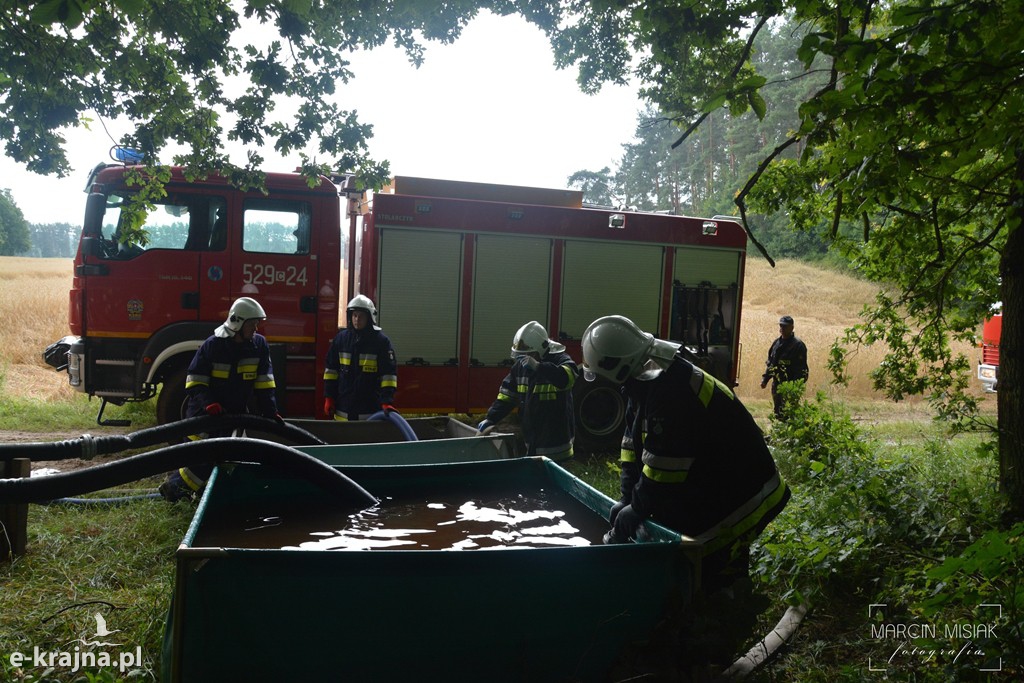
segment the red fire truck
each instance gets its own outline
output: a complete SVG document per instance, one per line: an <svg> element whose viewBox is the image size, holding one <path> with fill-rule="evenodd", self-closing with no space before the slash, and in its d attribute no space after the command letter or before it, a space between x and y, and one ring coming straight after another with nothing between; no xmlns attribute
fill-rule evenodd
<svg viewBox="0 0 1024 683"><path fill-rule="evenodd" d="M393 342L399 363L397 405L406 414L482 413L490 405L511 362L509 348L516 328L537 319L579 359L581 333L594 318L613 313L626 315L657 336L682 342L693 356L719 378L735 385L739 367L739 330L746 243L743 228L730 218L705 219L584 207L580 192L401 177L369 201L348 184L323 177L312 188L302 175L269 173L265 193L240 191L218 177L190 182L175 168L164 199L147 216L148 245L131 245L118 238L122 209L133 190L125 184L126 166L102 165L92 172L82 237L75 261L69 315L71 334L48 354L76 389L102 400L97 420L104 424L103 407L157 397L159 422L178 420L184 396L184 375L195 350L221 321L237 296L254 296L269 314L263 330L271 345L280 406L287 418L313 418L321 405L324 357L339 324L339 308L357 291L376 301L380 323ZM576 384L578 443L582 447L616 441L625 406L617 389L581 381ZM347 210L348 238L343 240L343 209Z"/></svg>
<svg viewBox="0 0 1024 683"><path fill-rule="evenodd" d="M983 323L981 347L982 355L978 368L978 378L981 382L985 391L992 393L997 391L999 360L999 346L1001 334L1001 313L995 313Z"/></svg>

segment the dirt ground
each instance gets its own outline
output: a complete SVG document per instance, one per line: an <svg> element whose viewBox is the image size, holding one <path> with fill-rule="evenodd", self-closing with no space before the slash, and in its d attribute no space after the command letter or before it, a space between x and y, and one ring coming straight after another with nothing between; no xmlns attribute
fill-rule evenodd
<svg viewBox="0 0 1024 683"><path fill-rule="evenodd" d="M103 427L98 426L89 432L49 432L44 434L37 432L10 430L0 430L0 446L5 448L16 444L45 443L53 443L81 438L85 433L95 437L125 434L130 432L132 428ZM124 457L124 453L113 453L115 454L100 455L88 460L75 458L56 461L43 461L35 460L32 464L32 471L56 469L62 472L71 471L120 459Z"/></svg>

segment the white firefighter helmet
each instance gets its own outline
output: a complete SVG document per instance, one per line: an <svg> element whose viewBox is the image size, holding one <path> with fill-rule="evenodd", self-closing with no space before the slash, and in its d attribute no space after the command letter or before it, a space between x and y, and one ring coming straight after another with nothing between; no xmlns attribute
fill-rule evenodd
<svg viewBox="0 0 1024 683"><path fill-rule="evenodd" d="M513 358L526 354L535 353L542 357L548 353L562 353L566 348L557 341L549 339L546 329L536 321L531 321L520 328L515 335L511 351Z"/></svg>
<svg viewBox="0 0 1024 683"><path fill-rule="evenodd" d="M371 323L375 325L377 321L377 310L372 300L364 295L360 294L353 297L349 302L346 308L347 313L350 313L354 310L364 310L368 312L371 319Z"/></svg>
<svg viewBox="0 0 1024 683"><path fill-rule="evenodd" d="M656 341L653 335L642 331L637 325L627 318L617 315L603 316L591 323L584 333L582 340L583 369L585 377L589 382L600 376L616 384L621 384L631 377L635 377L642 372Z"/></svg>
<svg viewBox="0 0 1024 683"><path fill-rule="evenodd" d="M242 297L235 300L229 311L226 321L215 330L215 336L223 338L230 338L240 331L246 320L255 319L263 320L267 317L263 307L255 300L248 297Z"/></svg>

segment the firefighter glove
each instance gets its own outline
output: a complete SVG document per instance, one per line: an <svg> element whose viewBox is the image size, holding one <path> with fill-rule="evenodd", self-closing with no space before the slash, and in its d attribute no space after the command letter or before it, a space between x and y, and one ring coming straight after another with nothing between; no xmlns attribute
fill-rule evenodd
<svg viewBox="0 0 1024 683"><path fill-rule="evenodd" d="M526 367L532 371L535 371L539 365L539 360L532 355L524 355L524 362Z"/></svg>
<svg viewBox="0 0 1024 683"><path fill-rule="evenodd" d="M485 419L477 425L477 431L478 435L485 435L489 433L495 427L495 423L494 423L488 419Z"/></svg>
<svg viewBox="0 0 1024 683"><path fill-rule="evenodd" d="M223 414L224 412L223 406L218 402L214 402L209 404L205 406L205 410L208 415L213 416L217 416Z"/></svg>
<svg viewBox="0 0 1024 683"><path fill-rule="evenodd" d="M327 419L332 419L335 414L335 401L333 398L327 397L324 402L324 413Z"/></svg>
<svg viewBox="0 0 1024 683"><path fill-rule="evenodd" d="M625 543L634 540L642 540L646 535L643 525L644 518L633 509L632 505L626 505L617 513L612 529L603 536L603 543L608 544Z"/></svg>

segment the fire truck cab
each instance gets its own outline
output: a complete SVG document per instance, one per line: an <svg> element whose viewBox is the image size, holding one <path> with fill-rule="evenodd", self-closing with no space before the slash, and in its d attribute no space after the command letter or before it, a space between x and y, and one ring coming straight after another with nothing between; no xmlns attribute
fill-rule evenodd
<svg viewBox="0 0 1024 683"><path fill-rule="evenodd" d="M325 177L313 189L297 174L267 174L268 193L239 191L220 178L188 183L179 168L174 170L166 194L146 216L147 244L127 244L120 240L124 205L133 190L125 183L125 167L104 164L93 171L88 186L90 194L70 294L69 321L72 334L68 356L69 383L77 389L115 404L151 398L163 384L157 408L160 423L180 419L186 370L197 349L225 317L231 304L238 296L253 296L271 313L262 330L271 344L282 412L296 416L312 416L323 380L317 369L337 326L340 261L340 232L337 188Z"/></svg>

